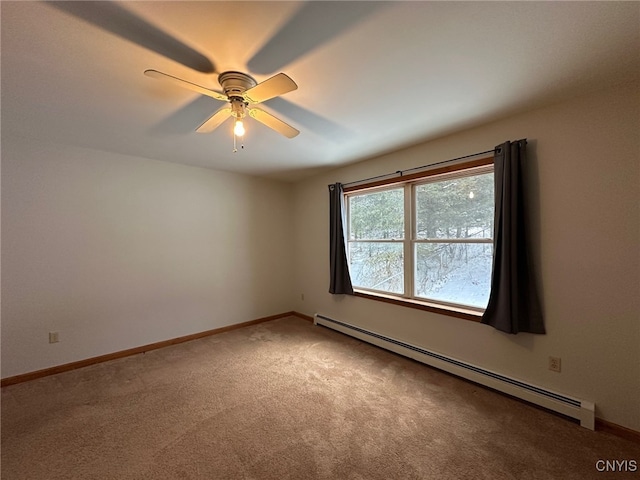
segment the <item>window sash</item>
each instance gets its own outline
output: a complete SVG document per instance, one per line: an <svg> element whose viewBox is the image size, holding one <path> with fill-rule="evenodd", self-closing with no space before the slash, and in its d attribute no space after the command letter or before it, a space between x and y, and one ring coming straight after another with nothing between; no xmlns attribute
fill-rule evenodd
<svg viewBox="0 0 640 480"><path fill-rule="evenodd" d="M347 243L398 243L403 244L404 292L398 293L368 287L364 287L354 284L354 289L373 294L379 294L385 297L394 297L453 310L462 309L472 311L483 312L483 308L415 295L416 245L421 244L493 244L495 239L485 237L447 238L417 238L416 188L421 185L477 175L493 173L493 160L488 158L471 162L452 168L447 168L421 174L412 175L411 179L397 180L391 180L379 185L350 188L346 194L347 198L365 194L373 193L397 189L400 187L404 189L404 239L351 239L351 220L350 201L345 202L347 206ZM351 248L347 248L347 253L351 264Z"/></svg>

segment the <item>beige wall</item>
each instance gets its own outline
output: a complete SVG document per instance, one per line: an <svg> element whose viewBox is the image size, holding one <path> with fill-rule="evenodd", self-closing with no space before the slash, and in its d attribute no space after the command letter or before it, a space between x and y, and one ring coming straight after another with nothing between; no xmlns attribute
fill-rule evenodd
<svg viewBox="0 0 640 480"><path fill-rule="evenodd" d="M88 150L39 145L2 137L2 378L294 309L309 314L322 313L566 394L597 402L597 416L640 431L640 111L639 84L613 89L518 116L310 178L293 186L244 176ZM530 140L529 189L532 199L534 250L546 318L548 335L507 335L476 323L363 299L328 295L328 183L349 181L489 149L505 140L525 137ZM561 356L563 371L559 375L546 369L548 355ZM49 345L47 332L60 331L60 343Z"/></svg>
<svg viewBox="0 0 640 480"><path fill-rule="evenodd" d="M596 402L597 416L640 431L640 155L640 85L633 84L583 97L477 128L317 176L295 185L296 309L307 314L322 313L504 374L563 393ZM481 324L364 299L328 294L328 183L346 182L486 150L502 142L527 137L530 143L529 186L533 224L534 252L546 318L547 335L507 335ZM562 374L549 371L547 367L548 355L562 357Z"/></svg>
<svg viewBox="0 0 640 480"><path fill-rule="evenodd" d="M10 376L291 310L291 185L251 177L95 151L39 145L3 137L2 148L2 377ZM48 331L60 332L60 343L48 344Z"/></svg>

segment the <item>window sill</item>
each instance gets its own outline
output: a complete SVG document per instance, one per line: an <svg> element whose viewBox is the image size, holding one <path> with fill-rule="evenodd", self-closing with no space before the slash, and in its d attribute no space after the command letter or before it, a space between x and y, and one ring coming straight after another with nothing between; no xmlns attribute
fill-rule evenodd
<svg viewBox="0 0 640 480"><path fill-rule="evenodd" d="M412 308L439 314L463 319L471 321L480 322L483 313L476 311L462 308L452 307L443 307L443 306L411 299L402 298L378 293L374 294L366 291L358 290L354 290L354 296Z"/></svg>

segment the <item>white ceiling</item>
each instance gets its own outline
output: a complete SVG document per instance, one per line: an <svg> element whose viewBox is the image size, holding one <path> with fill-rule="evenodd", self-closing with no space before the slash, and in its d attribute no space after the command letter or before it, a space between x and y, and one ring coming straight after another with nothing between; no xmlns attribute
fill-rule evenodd
<svg viewBox="0 0 640 480"><path fill-rule="evenodd" d="M128 2L115 4L66 2L62 4L2 1L1 8L2 136L12 135L180 163L294 180L324 168L345 164L576 95L640 77L640 2ZM210 134L198 134L194 130L223 104L215 100L142 75L149 67L218 90L217 74L228 69L248 72L259 82L282 70L297 82L299 89L264 104L266 109L302 131L290 140L249 119L244 149L233 155L230 120Z"/></svg>

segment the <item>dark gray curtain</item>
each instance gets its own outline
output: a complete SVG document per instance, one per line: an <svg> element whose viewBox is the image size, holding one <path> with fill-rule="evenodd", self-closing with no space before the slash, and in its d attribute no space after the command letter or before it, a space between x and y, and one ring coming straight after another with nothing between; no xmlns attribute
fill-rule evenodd
<svg viewBox="0 0 640 480"><path fill-rule="evenodd" d="M329 186L330 202L330 283L329 292L333 294L354 294L349 272L346 251L344 228L343 199L343 193L342 184L337 183Z"/></svg>
<svg viewBox="0 0 640 480"><path fill-rule="evenodd" d="M521 332L545 334L542 314L531 268L528 261L523 184L523 171L526 160L526 139L514 142L507 142L495 148L494 155L495 198L494 250L491 289L488 305L481 321L501 331L514 334Z"/></svg>

